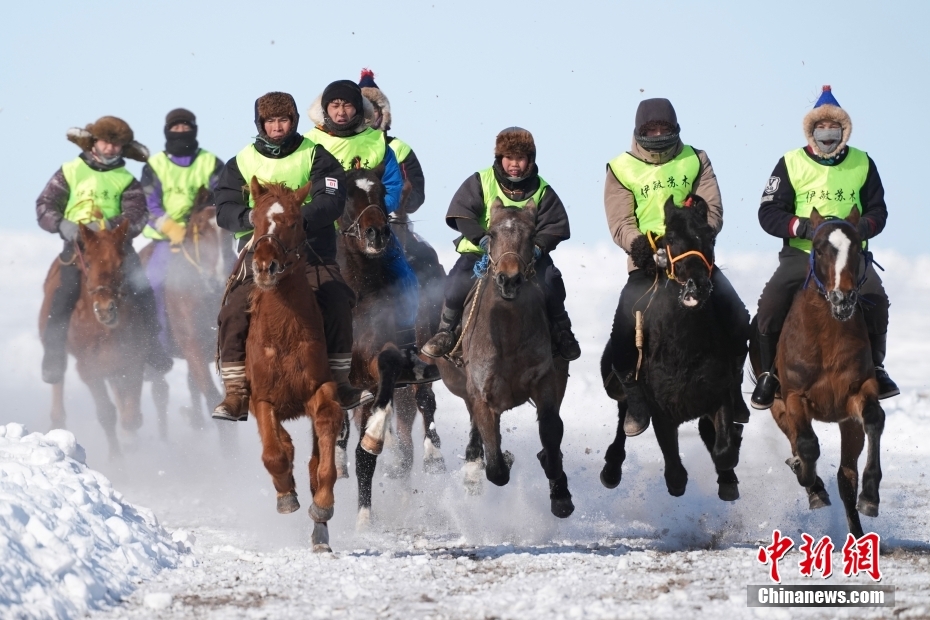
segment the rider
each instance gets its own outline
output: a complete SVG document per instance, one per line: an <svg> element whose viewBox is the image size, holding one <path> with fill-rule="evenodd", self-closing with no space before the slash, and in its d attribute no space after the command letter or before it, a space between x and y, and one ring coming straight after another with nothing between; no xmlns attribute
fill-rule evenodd
<svg viewBox="0 0 930 620"><path fill-rule="evenodd" d="M147 212L142 186L125 167L124 157L144 162L148 157L148 150L134 139L133 132L126 122L116 117L105 116L83 128L70 128L67 133L68 140L79 146L82 151L78 157L62 166L53 176L37 200L36 205L38 224L46 231L59 234L65 242L60 256L60 284L53 294L48 322L43 337L44 353L42 364L43 381L54 384L62 381L67 364L66 344L71 315L80 296L81 276L74 247L79 243L79 223L97 231L102 227L111 228L123 220L129 221L129 238L137 236L146 224ZM127 241L123 269L130 289L139 306L145 331L149 339L145 361L159 373L167 373L174 363L159 344L154 296L138 256Z"/></svg>
<svg viewBox="0 0 930 620"><path fill-rule="evenodd" d="M355 296L343 280L336 263L336 233L334 223L343 213L346 198L345 175L338 163L323 147L297 133L299 117L293 96L282 92L269 92L255 101L254 120L258 133L254 141L226 163L220 174L216 189L217 221L219 226L234 233L239 240L239 249L248 251L243 262L245 275L233 282L218 316L221 372L226 392L224 400L214 409L213 418L236 421L247 420L249 391L245 376L245 346L249 325L249 296L254 287L251 271L252 210L254 203L246 191L253 176L265 183L279 182L294 190L311 181L311 193L302 209L308 249L308 275L322 313L330 368L337 384L340 403L345 410L373 400L373 395L355 388L348 382L353 338L351 310Z"/></svg>
<svg viewBox="0 0 930 620"><path fill-rule="evenodd" d="M866 153L847 145L852 129L851 117L840 107L829 86L824 86L821 95L811 111L805 114L802 125L808 146L791 151L779 160L764 190L759 211L759 222L768 234L784 239L777 269L763 290L758 305L757 325L760 350L760 375L751 399L752 407L767 410L772 404L779 384L773 370L779 335L795 294L803 285L807 275L813 230L808 216L815 207L822 216L845 218L856 205L861 213L857 231L864 241L881 234L888 217L883 185L874 162ZM897 395L900 391L882 365L886 352L889 301L877 272L869 264L859 294L867 302L861 305L868 330L880 399Z"/></svg>
<svg viewBox="0 0 930 620"><path fill-rule="evenodd" d="M143 230L143 236L157 241L146 267L146 272L155 294L157 316L161 327L159 339L164 349L168 349L164 286L171 254L184 241L187 223L198 192L203 187L214 191L223 162L213 154L198 147L196 116L186 109L179 108L169 112L166 117L164 129L166 140L165 150L148 159L142 171L141 181L149 213L148 224Z"/></svg>
<svg viewBox="0 0 930 620"><path fill-rule="evenodd" d="M346 171L357 168L379 171L385 190L385 206L389 215L395 212L400 206L404 181L394 150L387 148L385 133L370 126L375 114L373 106L362 94L361 88L350 80L341 80L330 83L310 107L308 114L316 126L304 136L321 145L335 157ZM396 385L433 382L439 378L438 368L433 364L425 365L417 358L415 325L419 303L417 278L407 261L396 236L392 234L392 239L383 258L386 268L402 291L395 309L396 332L394 342L413 364L404 369ZM414 366L425 366L415 372Z"/></svg>
<svg viewBox="0 0 930 620"><path fill-rule="evenodd" d="M682 142L676 113L670 101L663 98L642 100L637 109L631 149L607 163L604 202L608 225L615 243L628 252L628 280L621 293L610 338L612 350L612 372L607 382L619 381L627 398L628 409L623 428L628 436L638 435L649 426L649 414L642 388L635 378L638 351L635 344L634 310L646 307L641 301L655 282L641 264L634 264L633 256L652 256L647 231L659 236L664 233L664 207L670 196L679 206L691 192L702 198L708 204L708 223L717 235L724 224L721 195L715 174L707 154ZM710 275L713 287L712 302L726 323L735 326L748 325L748 315L744 305L723 273L716 266ZM745 344L748 334L735 333L734 341Z"/></svg>
<svg viewBox="0 0 930 620"><path fill-rule="evenodd" d="M553 263L550 255L560 243L570 237L569 221L563 203L551 186L539 176L536 161L536 149L532 133L520 127L508 127L497 135L492 166L469 176L455 194L446 215L446 224L462 234L455 242L460 256L448 275L445 286L445 301L438 332L423 346L423 352L433 358L449 354L455 346L454 331L460 321L467 296L472 286L475 263L487 252L487 233L491 205L498 198L507 206L524 207L531 198L537 206L537 229L535 243L540 254L535 263L535 269L544 293L553 341L559 355L570 361L580 358L580 346L571 330L571 322L564 306L566 294L561 274Z"/></svg>
<svg viewBox="0 0 930 620"><path fill-rule="evenodd" d="M392 227L403 242L409 222L408 216L418 210L425 200L425 177L420 163L415 153L409 145L393 136L387 135L391 128L392 117L390 103L388 99L374 81L375 75L370 69L363 69L359 83L363 96L371 103L374 109L373 120L368 124L374 129L384 131L388 145L395 154L404 182L403 191L400 208L391 214Z"/></svg>

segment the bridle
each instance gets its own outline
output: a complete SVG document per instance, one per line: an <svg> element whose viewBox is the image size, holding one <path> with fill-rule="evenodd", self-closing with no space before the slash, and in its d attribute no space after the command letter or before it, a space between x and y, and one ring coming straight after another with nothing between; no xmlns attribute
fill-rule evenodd
<svg viewBox="0 0 930 620"><path fill-rule="evenodd" d="M671 251L670 245L666 243L665 248L668 261L668 266L666 269L666 274L668 278L682 284L677 278L675 272L675 264L680 261L689 256L696 256L700 258L708 270L708 276L711 276L713 271L713 263L710 262L703 253L697 250L690 250L682 253L676 256ZM656 241L651 231L647 231L647 238L652 248L654 253L658 252Z"/></svg>
<svg viewBox="0 0 930 620"><path fill-rule="evenodd" d="M376 204L370 204L365 207L345 230L340 231L342 235L360 240L364 239L363 238L360 227L360 220L367 210L374 208L378 209L384 212L384 208L380 205Z"/></svg>
<svg viewBox="0 0 930 620"><path fill-rule="evenodd" d="M100 285L87 291L90 296L105 292L109 292L111 296L118 300L123 296L122 286L118 287L111 285ZM73 242L76 255L79 261L79 267L84 276L85 281L89 281L89 271L79 243L75 240Z"/></svg>
<svg viewBox="0 0 930 620"><path fill-rule="evenodd" d="M299 244L291 248L287 248L280 239L280 238L273 234L266 234L255 239L253 246L253 252L259 243L266 239L275 243L282 254L285 261L289 255L294 254L295 256L294 260L288 262L284 262L279 273L282 273L301 260L301 255L299 251L302 244Z"/></svg>
<svg viewBox="0 0 930 620"><path fill-rule="evenodd" d="M828 292L825 285L820 279L816 273L815 252L812 246L809 256L809 270L802 288L806 289L810 281L813 280L819 292L827 298ZM858 295L861 288L867 279L868 266L873 265L884 272L884 268L874 260L872 253L866 249L862 249L860 245L859 254L864 257L865 266L860 277L858 279L854 291ZM827 220L815 228L811 238L815 238L820 230L824 227L830 225L845 225L853 228L857 228L853 224L843 219L837 218L828 218ZM858 298L870 304L869 300L859 297Z"/></svg>
<svg viewBox="0 0 930 620"><path fill-rule="evenodd" d="M539 249L534 247L534 258L528 262L518 253L513 251L507 251L499 255L496 261L491 255L491 247L489 242L488 247L487 256L490 264L496 273L498 263L506 256L511 255L515 256L519 262L522 268L521 273L524 278L528 280L535 274L535 264L538 257ZM491 269L487 271L490 273Z"/></svg>

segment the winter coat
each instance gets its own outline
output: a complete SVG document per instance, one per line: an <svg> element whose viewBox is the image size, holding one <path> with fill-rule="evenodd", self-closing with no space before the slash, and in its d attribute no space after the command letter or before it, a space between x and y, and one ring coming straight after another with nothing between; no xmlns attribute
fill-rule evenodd
<svg viewBox="0 0 930 620"><path fill-rule="evenodd" d="M335 222L343 214L346 200L345 173L337 161L321 145L316 145L310 176L311 186L311 200L302 207L307 242L312 251L309 257L310 264L335 263L337 250ZM219 175L215 192L217 211L217 225L234 233L253 230L253 225L249 222L248 187L251 180L243 179L235 156L225 164ZM260 140L256 140L255 147L262 156L273 158L284 158L294 152L305 138L295 133L286 140L277 156L271 154L267 145ZM252 235L246 235L239 240L240 250L249 240ZM337 188L333 189L326 182L327 178L336 180Z"/></svg>
<svg viewBox="0 0 930 620"><path fill-rule="evenodd" d="M36 209L37 219L40 227L50 233L57 233L70 196L70 190L63 171L60 167L47 184L36 201ZM134 237L140 234L147 221L148 212L142 185L135 178L121 195L120 204L121 214L110 221L113 226L124 219L129 221L129 236ZM114 170L125 166L125 161L121 159L113 165L105 166L86 152L82 152L80 157L92 169L100 171Z"/></svg>
<svg viewBox="0 0 930 620"><path fill-rule="evenodd" d="M414 151L411 149L407 155L402 161L398 161L403 180L410 183L410 189L406 196L402 198L402 207L408 215L416 212L425 201L425 177L420 163ZM396 139L392 136L387 136L387 141L389 148L391 143Z"/></svg>
<svg viewBox="0 0 930 620"><path fill-rule="evenodd" d="M644 234L639 230L635 213L636 202L634 193L619 182L608 165L605 183L604 203L608 227L615 243L629 254L634 240ZM692 192L704 199L708 206L708 222L718 235L723 226L723 211L720 190L710 160L703 150L694 149L700 163L700 172L693 183ZM662 161L654 162L654 154L645 151L634 139L629 153L641 161L657 163L661 165L677 157L683 148L683 144L668 154ZM628 271L635 269L631 258L628 258Z"/></svg>

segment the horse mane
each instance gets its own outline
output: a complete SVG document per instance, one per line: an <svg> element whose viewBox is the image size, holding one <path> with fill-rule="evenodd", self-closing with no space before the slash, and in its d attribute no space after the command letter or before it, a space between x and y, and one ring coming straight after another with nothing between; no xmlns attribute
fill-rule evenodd
<svg viewBox="0 0 930 620"><path fill-rule="evenodd" d="M714 231L707 220L708 206L705 200L696 194L688 194L681 207L675 205L673 198L669 198L665 205L666 213L665 221L666 229L666 234L672 233L683 238L699 240L703 243L713 243Z"/></svg>

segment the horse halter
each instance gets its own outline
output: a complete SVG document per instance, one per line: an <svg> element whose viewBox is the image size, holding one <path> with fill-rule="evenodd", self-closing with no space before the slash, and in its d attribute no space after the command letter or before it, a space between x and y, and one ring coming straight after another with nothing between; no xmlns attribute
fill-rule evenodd
<svg viewBox="0 0 930 620"><path fill-rule="evenodd" d="M668 266L666 270L667 277L672 280L678 281L675 274L675 264L688 256L696 256L700 258L708 270L708 276L712 275L713 269L713 265L706 257L703 253L697 250L690 250L676 256L672 252L669 244L665 243L665 248L668 259ZM658 251L656 241L651 231L647 231L647 238L654 252Z"/></svg>
<svg viewBox="0 0 930 620"><path fill-rule="evenodd" d="M120 299L123 294L123 289L122 285L118 287L111 285L100 285L88 290L88 294L92 296L99 293L108 292L116 299ZM83 274L85 279L89 279L90 275L88 266L84 258L83 253L78 242L74 240L75 255L78 259L79 263L79 268Z"/></svg>
<svg viewBox="0 0 930 620"><path fill-rule="evenodd" d="M273 234L265 234L254 240L253 249L257 247L258 243L266 239L273 241L277 245L279 250L283 253L285 262L289 254L295 254L294 260L283 264L280 272L282 273L298 262L301 258L299 251L301 243L291 248L287 248L280 239L280 238Z"/></svg>
<svg viewBox="0 0 930 620"><path fill-rule="evenodd" d="M530 279L535 273L535 264L538 252L538 248L534 247L534 258L528 262L524 260L522 256L518 253L513 251L507 251L503 253L495 260L491 255L491 248L489 243L486 255L491 266L496 269L498 262L506 256L511 255L515 256L519 262L522 268L521 273L526 280ZM491 272L490 268L487 272Z"/></svg>
<svg viewBox="0 0 930 620"><path fill-rule="evenodd" d="M361 233L360 224L360 220L367 210L374 208L384 211L384 209L381 205L375 204L370 204L365 207L345 230L340 231L342 235L360 240L363 238Z"/></svg>
<svg viewBox="0 0 930 620"><path fill-rule="evenodd" d="M816 274L815 253L812 247L809 256L809 270L802 288L806 289L810 281L813 280L819 292L826 297L828 293L824 284ZM859 254L863 256L865 264L862 274L858 279L854 290L857 294L867 279L868 266L872 265L884 271L883 267L875 261L871 252L860 247ZM855 228L853 224L843 219L837 218L829 218L813 230L812 239L816 237L818 232L824 227L831 224L844 225ZM872 303L860 297L861 300Z"/></svg>

